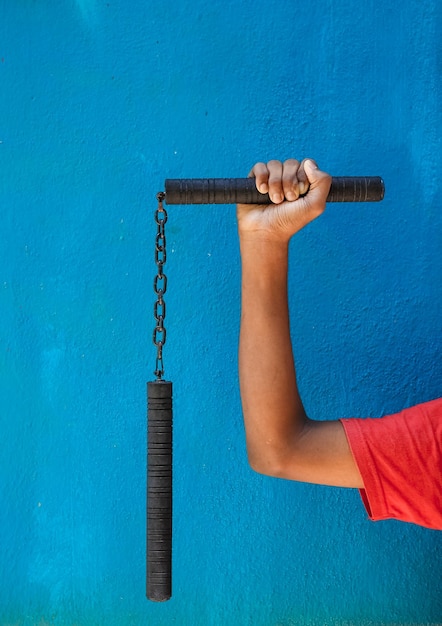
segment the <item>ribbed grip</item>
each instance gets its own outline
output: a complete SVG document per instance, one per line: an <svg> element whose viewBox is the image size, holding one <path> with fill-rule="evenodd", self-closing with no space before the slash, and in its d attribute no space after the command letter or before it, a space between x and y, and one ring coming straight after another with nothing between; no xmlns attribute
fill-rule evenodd
<svg viewBox="0 0 442 626"><path fill-rule="evenodd" d="M146 595L151 601L161 602L167 600L171 597L172 541L172 388L172 382L162 381L147 382L147 408L148 430L147 465L147 586Z"/></svg>
<svg viewBox="0 0 442 626"><path fill-rule="evenodd" d="M268 194L262 194L256 189L255 178L221 178L219 179L166 179L165 184L165 200L168 205L203 204L234 204L238 203L251 204L271 204ZM382 200L384 196L384 184L381 177L332 177L332 182L327 202L376 202Z"/></svg>

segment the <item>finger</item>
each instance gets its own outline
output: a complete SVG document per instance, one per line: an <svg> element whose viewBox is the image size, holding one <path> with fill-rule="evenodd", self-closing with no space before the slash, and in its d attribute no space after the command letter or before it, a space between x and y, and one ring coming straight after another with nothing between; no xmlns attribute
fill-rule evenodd
<svg viewBox="0 0 442 626"><path fill-rule="evenodd" d="M310 184L309 179L305 170L305 166L306 162L310 162L313 168L317 168L318 167L316 163L313 159L303 159L300 165L298 172L298 179L299 189L300 195L304 195L308 192Z"/></svg>
<svg viewBox="0 0 442 626"><path fill-rule="evenodd" d="M319 169L318 165L315 160L308 158L303 161L302 165L302 169L305 175L307 183L308 183L312 186L319 183L325 176L329 176L327 173L323 172Z"/></svg>
<svg viewBox="0 0 442 626"><path fill-rule="evenodd" d="M272 160L267 163L267 167L269 172L269 177L268 181L269 189L269 196L273 203L278 204L284 201L284 194L282 180L283 170L283 166L281 162L276 160Z"/></svg>
<svg viewBox="0 0 442 626"><path fill-rule="evenodd" d="M282 178L283 186L283 190L285 198L290 201L295 201L300 195L298 170L300 166L299 162L295 159L289 159L284 162L283 167L283 174Z"/></svg>
<svg viewBox="0 0 442 626"><path fill-rule="evenodd" d="M269 188L268 183L269 176L269 172L266 164L261 162L257 162L254 166L248 176L249 177L255 177L255 181L257 190L261 193L268 193Z"/></svg>
<svg viewBox="0 0 442 626"><path fill-rule="evenodd" d="M326 199L330 189L332 178L329 174L320 170L316 162L311 159L306 159L304 163L304 170L310 185L309 191L306 197L313 202L318 202L325 205Z"/></svg>

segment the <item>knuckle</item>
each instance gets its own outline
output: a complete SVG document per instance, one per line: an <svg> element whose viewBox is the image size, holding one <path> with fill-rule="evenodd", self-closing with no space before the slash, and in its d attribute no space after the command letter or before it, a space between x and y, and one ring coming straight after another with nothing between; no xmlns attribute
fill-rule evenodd
<svg viewBox="0 0 442 626"><path fill-rule="evenodd" d="M299 165L299 161L296 159L291 158L286 160L285 159L284 166L293 167L298 167Z"/></svg>
<svg viewBox="0 0 442 626"><path fill-rule="evenodd" d="M262 176L266 174L267 172L267 167L265 163L261 162L257 162L250 171L249 176Z"/></svg>

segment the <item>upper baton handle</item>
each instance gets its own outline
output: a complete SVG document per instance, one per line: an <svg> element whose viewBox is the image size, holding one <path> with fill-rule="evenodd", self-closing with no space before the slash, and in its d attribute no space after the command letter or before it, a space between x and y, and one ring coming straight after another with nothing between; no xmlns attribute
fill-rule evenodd
<svg viewBox="0 0 442 626"><path fill-rule="evenodd" d="M217 179L165 179L165 201L168 205L189 204L270 204L271 202L268 194L262 194L257 190L254 178L221 178ZM332 177L332 181L330 191L327 197L327 202L377 202L383 199L385 190L383 181L381 177Z"/></svg>

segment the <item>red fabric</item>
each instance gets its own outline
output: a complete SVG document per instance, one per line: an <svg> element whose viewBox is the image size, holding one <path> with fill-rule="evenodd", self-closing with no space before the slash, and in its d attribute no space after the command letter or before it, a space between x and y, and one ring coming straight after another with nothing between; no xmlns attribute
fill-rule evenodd
<svg viewBox="0 0 442 626"><path fill-rule="evenodd" d="M442 397L404 410L399 413L380 418L352 419L341 419L351 450L364 482L364 489L359 490L369 516L374 521L392 518L434 529L442 530Z"/></svg>

